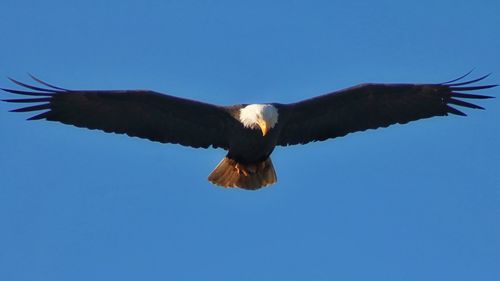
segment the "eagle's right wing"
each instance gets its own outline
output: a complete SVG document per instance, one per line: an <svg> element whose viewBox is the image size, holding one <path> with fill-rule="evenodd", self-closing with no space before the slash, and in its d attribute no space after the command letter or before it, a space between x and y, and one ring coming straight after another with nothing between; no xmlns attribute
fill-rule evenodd
<svg viewBox="0 0 500 281"><path fill-rule="evenodd" d="M167 143L176 143L187 146L208 148L209 146L227 148L229 142L226 138L229 124L236 121L223 107L162 94L151 91L142 90L107 91L95 90L69 90L51 85L36 78L31 77L46 87L42 88L30 85L10 79L15 83L29 90L1 89L14 94L31 96L34 98L3 100L8 102L32 104L30 106L12 110L14 112L20 112L43 111L27 120L46 119L85 128L94 129L148 139L152 141Z"/></svg>

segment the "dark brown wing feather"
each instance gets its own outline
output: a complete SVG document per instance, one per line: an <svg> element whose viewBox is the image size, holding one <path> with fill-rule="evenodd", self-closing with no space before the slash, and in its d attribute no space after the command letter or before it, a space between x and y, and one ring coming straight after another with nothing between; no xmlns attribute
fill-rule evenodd
<svg viewBox="0 0 500 281"><path fill-rule="evenodd" d="M497 85L470 86L471 83L478 82L489 75L474 80L453 84L456 80L440 84L364 84L325 95L288 105L283 105L281 109L288 116L278 141L278 145L287 145L302 144L313 141L321 141L331 138L340 137L353 132L384 127L397 123L402 124L412 121L435 116L444 116L450 114L461 115L465 116L465 114L451 106L458 106L480 109L483 108L459 99L477 99L492 98L488 96L470 94L461 92L485 89L494 87Z"/></svg>
<svg viewBox="0 0 500 281"><path fill-rule="evenodd" d="M144 90L112 91L90 91L68 90L54 86L35 78L34 80L49 88L42 88L22 83L12 79L11 81L29 90L23 90L1 89L8 92L21 95L33 96L35 98L19 99L9 99L3 101L19 103L28 103L33 105L13 110L15 112L44 111L28 119L30 120L45 119L91 129L98 129L108 132L118 133L164 143L174 143L194 147L215 147L228 148L228 142L226 135L227 122L231 122L232 118L224 108L213 105L166 95Z"/></svg>

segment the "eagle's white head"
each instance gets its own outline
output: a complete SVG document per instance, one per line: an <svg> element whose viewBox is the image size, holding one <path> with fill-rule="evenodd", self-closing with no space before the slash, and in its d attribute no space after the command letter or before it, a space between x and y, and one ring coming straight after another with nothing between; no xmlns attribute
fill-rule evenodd
<svg viewBox="0 0 500 281"><path fill-rule="evenodd" d="M273 128L277 124L278 120L278 112L277 108L270 104L252 104L241 108L239 118L244 127L254 129L260 129L264 137L269 130Z"/></svg>

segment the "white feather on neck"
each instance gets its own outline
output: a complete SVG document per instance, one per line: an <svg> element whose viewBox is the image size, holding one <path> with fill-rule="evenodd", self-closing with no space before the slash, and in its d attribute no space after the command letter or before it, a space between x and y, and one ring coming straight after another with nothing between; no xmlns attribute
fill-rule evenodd
<svg viewBox="0 0 500 281"><path fill-rule="evenodd" d="M258 120L264 120L268 125L270 129L274 127L278 121L278 112L277 108L272 105L268 104L252 104L244 107L240 109L240 114L239 118L241 123L247 128L258 128Z"/></svg>

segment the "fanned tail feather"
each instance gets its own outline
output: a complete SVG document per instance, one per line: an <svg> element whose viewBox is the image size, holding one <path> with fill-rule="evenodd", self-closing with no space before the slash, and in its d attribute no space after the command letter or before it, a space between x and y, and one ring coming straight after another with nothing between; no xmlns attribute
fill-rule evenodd
<svg viewBox="0 0 500 281"><path fill-rule="evenodd" d="M256 190L268 185L274 184L277 180L276 174L272 162L270 158L261 163L254 165L243 165L225 156L209 176L208 180L213 183L220 186L229 188L233 187L237 187L249 190Z"/></svg>

